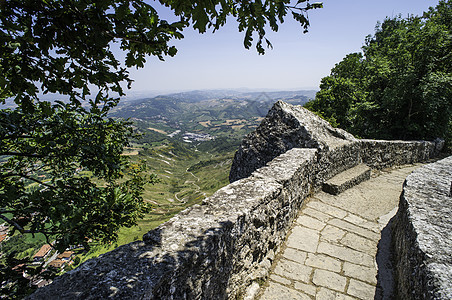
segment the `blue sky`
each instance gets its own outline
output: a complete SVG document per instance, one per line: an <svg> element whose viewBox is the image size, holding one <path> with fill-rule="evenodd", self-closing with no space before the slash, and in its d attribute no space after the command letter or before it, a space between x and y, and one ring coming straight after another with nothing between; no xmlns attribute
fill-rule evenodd
<svg viewBox="0 0 452 300"><path fill-rule="evenodd" d="M329 75L331 68L347 54L360 51L366 36L373 33L378 20L383 21L386 16L396 16L400 13L404 18L409 14L419 15L429 7L437 5L438 0L324 0L324 8L311 11L309 15L311 26L307 34L303 34L300 25L289 19L282 25L277 33L269 32L268 37L274 48L267 50L265 55L258 55L255 49L246 50L243 46L243 33L238 32L236 23L231 19L227 25L214 34L209 32L202 34L189 30L184 31L185 39L172 42L178 49L178 54L174 57L169 57L163 62L153 57L149 58L144 69L130 69L131 78L135 80L131 92L153 91L168 92L201 89L236 89L240 88L285 90L306 89L318 89L321 78Z"/></svg>

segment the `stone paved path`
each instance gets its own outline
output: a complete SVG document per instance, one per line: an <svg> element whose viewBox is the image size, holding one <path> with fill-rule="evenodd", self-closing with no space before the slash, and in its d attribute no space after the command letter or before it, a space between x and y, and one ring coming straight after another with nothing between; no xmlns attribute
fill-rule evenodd
<svg viewBox="0 0 452 300"><path fill-rule="evenodd" d="M377 283L377 265L376 260L377 246L381 238L381 230L385 227L392 216L396 213L404 179L418 166L409 165L393 170L380 172L373 174L372 178L336 196L320 192L307 200L286 241L274 262L268 281L262 289L257 299L374 299ZM379 247L384 249L383 241ZM391 280L389 273L386 279Z"/></svg>

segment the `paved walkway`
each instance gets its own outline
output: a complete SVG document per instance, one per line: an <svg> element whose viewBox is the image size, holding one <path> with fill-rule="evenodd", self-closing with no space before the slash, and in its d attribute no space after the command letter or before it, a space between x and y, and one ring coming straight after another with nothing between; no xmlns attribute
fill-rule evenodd
<svg viewBox="0 0 452 300"><path fill-rule="evenodd" d="M321 192L317 193L307 201L273 264L269 279L261 291L257 299L364 299L385 298L392 294L392 283L391 272L387 272L387 260L379 258L376 262L377 246L381 239L379 257L386 251L389 244L383 230L392 216L396 213L404 179L417 167L410 165L395 170L378 172L370 179L336 196ZM384 288L377 291L377 267L383 275L378 285ZM386 294L382 297L383 289Z"/></svg>

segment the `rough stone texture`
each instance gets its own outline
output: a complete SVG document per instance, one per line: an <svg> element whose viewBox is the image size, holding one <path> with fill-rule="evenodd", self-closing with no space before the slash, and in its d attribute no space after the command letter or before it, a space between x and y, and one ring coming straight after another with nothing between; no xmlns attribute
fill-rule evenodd
<svg viewBox="0 0 452 300"><path fill-rule="evenodd" d="M452 299L452 224L451 220L452 212L452 199L449 194L452 180L452 156L434 163L427 165L415 171L406 179L393 229L393 247L396 259L397 290L400 299Z"/></svg>
<svg viewBox="0 0 452 300"><path fill-rule="evenodd" d="M334 128L327 122L309 111L299 106L294 106L281 101L277 101L266 117L255 131L249 134L244 138L240 147L236 154L231 168L230 177L231 182L247 177L256 170L262 167L276 157L285 152L293 148L316 148L322 151L328 151L356 140L353 136L345 131L340 129Z"/></svg>
<svg viewBox="0 0 452 300"><path fill-rule="evenodd" d="M284 299L291 300L311 300L311 298L307 295L286 287L276 283L271 283L272 287L272 288L267 291L263 294L261 299L264 300L271 300L278 299L283 295L284 295Z"/></svg>
<svg viewBox="0 0 452 300"><path fill-rule="evenodd" d="M144 242L136 242L122 246L95 259L91 259L74 270L59 277L50 285L37 290L29 299L102 299L106 298L125 299L219 299L234 298L245 293L254 294L256 281L266 277L271 264L306 197L319 189L326 180L339 173L362 162L368 163L375 168L424 159L435 152L437 144L425 142L412 143L377 141L358 141L344 131L332 128L324 121L305 109L278 102L257 130L245 139L235 158L231 178L236 181L218 191L202 203L185 210L143 237ZM323 202L316 205L308 203L306 211L309 216L325 223L320 236L319 252L334 258L340 260L346 245L333 250L328 243L343 240L345 232L359 228L354 234L372 236L376 233L361 219L339 208L337 203L330 203L327 197ZM355 249L346 261L371 268L370 256ZM306 260L306 255L300 250L286 253L288 261L296 257ZM311 222L306 218L299 221L312 230L320 228L318 222ZM322 264L311 257L308 262L313 266ZM301 288L303 282L297 282L295 289ZM325 262L325 270L334 269Z"/></svg>
<svg viewBox="0 0 452 300"><path fill-rule="evenodd" d="M205 200L202 205L196 205L185 210L143 237L144 242L137 242L122 246L97 258L87 261L78 268L59 277L50 285L39 289L29 298L34 299L51 299L57 297L61 299L101 299L105 298L126 299L226 299L245 292L246 287L256 280L266 276L275 252L283 241L305 198L310 192L316 154L316 149L293 149L273 161L250 177L233 183L219 190L211 197Z"/></svg>
<svg viewBox="0 0 452 300"><path fill-rule="evenodd" d="M383 231L380 236L380 226L386 227L390 219L386 217L397 207L404 180L416 167L412 165L375 173L370 180L361 183L338 195L331 195L320 191L307 199L287 239L281 247L281 254L277 253L269 278L257 296L266 294L267 299L280 300L290 296L295 291L300 291L309 295L314 299L364 299L393 299L393 287L392 272L382 273L390 257L376 256L377 248L380 254ZM274 291L272 283L277 283L288 289ZM368 211L368 201L374 202L370 215Z"/></svg>
<svg viewBox="0 0 452 300"><path fill-rule="evenodd" d="M363 164L360 164L341 173L335 176L323 184L322 189L326 192L331 194L336 195L347 189L364 181L370 179L371 173L371 169L367 166Z"/></svg>
<svg viewBox="0 0 452 300"><path fill-rule="evenodd" d="M380 169L398 165L409 164L424 161L437 155L444 145L444 140L437 140L432 142L422 141L395 141L373 140L366 139L358 140L344 130L333 128L330 124L313 113L300 106L294 106L278 100L257 129L244 138L241 145L235 155L231 169L229 178L231 182L250 176L254 171L264 166L274 158L292 148L318 148L318 160L314 189L320 188L321 184L335 175L360 163L364 163L373 168Z"/></svg>
<svg viewBox="0 0 452 300"><path fill-rule="evenodd" d="M438 139L432 142L424 141L397 141L375 140L363 139L359 141L361 145L360 144L361 151L360 155L363 162L372 168L381 169L398 165L411 164L428 160L429 158L436 157L439 153L444 145L444 140L440 140Z"/></svg>

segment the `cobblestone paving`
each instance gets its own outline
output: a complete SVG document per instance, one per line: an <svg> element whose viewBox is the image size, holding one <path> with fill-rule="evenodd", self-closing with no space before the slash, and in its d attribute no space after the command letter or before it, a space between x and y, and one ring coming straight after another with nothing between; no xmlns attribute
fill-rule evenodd
<svg viewBox="0 0 452 300"><path fill-rule="evenodd" d="M373 175L371 179L356 186L336 196L320 192L307 200L291 230L286 241L274 262L268 281L257 298L262 300L267 299L374 299L377 282L377 266L376 262L377 246L381 237L380 233L397 210L399 198L404 180L417 166L410 165L397 169L379 172Z"/></svg>

